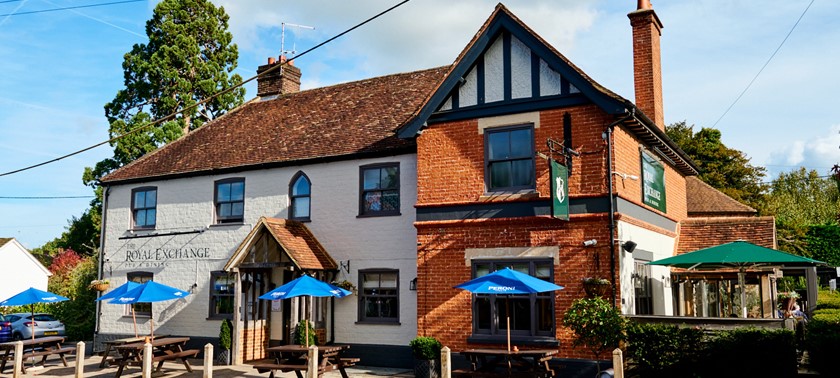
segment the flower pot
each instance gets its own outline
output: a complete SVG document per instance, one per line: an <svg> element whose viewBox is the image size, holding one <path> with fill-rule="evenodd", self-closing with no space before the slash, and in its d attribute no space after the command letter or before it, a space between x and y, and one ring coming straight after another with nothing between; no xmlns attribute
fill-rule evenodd
<svg viewBox="0 0 840 378"><path fill-rule="evenodd" d="M109 288L109 284L105 283L98 283L100 284L95 284L93 287L94 290L99 291L101 292L106 290Z"/></svg>
<svg viewBox="0 0 840 378"><path fill-rule="evenodd" d="M610 288L610 284L608 283L585 282L583 285L585 291L588 297L603 297L608 292Z"/></svg>

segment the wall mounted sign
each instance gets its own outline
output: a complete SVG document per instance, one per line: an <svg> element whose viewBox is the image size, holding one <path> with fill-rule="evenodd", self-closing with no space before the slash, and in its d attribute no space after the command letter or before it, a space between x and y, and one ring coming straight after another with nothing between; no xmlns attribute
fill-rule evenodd
<svg viewBox="0 0 840 378"><path fill-rule="evenodd" d="M552 216L555 218L565 220L569 220L568 176L568 170L565 166L550 158L549 162L550 166L552 207Z"/></svg>
<svg viewBox="0 0 840 378"><path fill-rule="evenodd" d="M643 178L642 182L643 194L643 203L665 213L666 211L666 197L664 173L664 167L658 160L643 150L641 153L641 159Z"/></svg>

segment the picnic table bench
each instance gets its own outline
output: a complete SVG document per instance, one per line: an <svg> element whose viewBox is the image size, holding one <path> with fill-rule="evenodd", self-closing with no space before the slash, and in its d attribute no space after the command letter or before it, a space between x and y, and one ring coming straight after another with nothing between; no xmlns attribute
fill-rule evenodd
<svg viewBox="0 0 840 378"><path fill-rule="evenodd" d="M116 346L145 341L145 336L137 336L104 341L105 348L102 354L102 358L99 365L100 368L104 368L108 366L110 362L114 360L116 356L119 356L115 348ZM155 336L149 338L151 339L168 337L170 335L155 335Z"/></svg>
<svg viewBox="0 0 840 378"><path fill-rule="evenodd" d="M58 355L65 367L68 366L65 355L70 354L74 354L77 349L73 346L61 346L65 339L63 336L51 336L32 339L20 340L23 345L24 350L21 357L23 361L30 358L41 357L40 362L43 365L46 361L48 356L53 355ZM0 351L2 351L2 356L0 356L0 374L5 370L7 361L14 361L15 358L14 353L17 341L0 343ZM26 374L26 364L22 363L20 367L22 373Z"/></svg>
<svg viewBox="0 0 840 378"><path fill-rule="evenodd" d="M152 363L158 362L154 372L160 371L164 362L169 361L180 360L188 372L193 372L188 360L189 357L195 357L201 352L197 349L183 349L183 346L189 341L189 337L166 337L164 338L156 338L148 343L153 346ZM146 342L138 342L115 346L116 350L120 353L120 357L114 360L119 366L115 376L116 378L120 377L125 367L142 365L143 353Z"/></svg>
<svg viewBox="0 0 840 378"><path fill-rule="evenodd" d="M274 357L274 363L263 363L254 365L254 368L260 373L269 372L269 378L275 378L274 371L287 372L294 372L298 378L303 378L302 372L308 370L308 348L301 345L284 345L282 346L271 347L266 350ZM331 371L338 370L341 374L343 378L348 378L345 368L354 366L361 360L358 358L344 358L340 357L340 353L350 348L348 345L330 345L328 346L319 346L318 355L319 363L317 364L319 377L325 373Z"/></svg>

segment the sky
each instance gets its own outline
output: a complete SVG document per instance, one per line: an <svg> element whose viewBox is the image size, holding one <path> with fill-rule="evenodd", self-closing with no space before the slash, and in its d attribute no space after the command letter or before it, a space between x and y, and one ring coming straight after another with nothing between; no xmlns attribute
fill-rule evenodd
<svg viewBox="0 0 840 378"><path fill-rule="evenodd" d="M804 166L825 175L840 158L840 101L835 88L840 82L840 28L835 28L840 2L823 0L717 0L667 1L653 1L653 6L664 26L661 41L665 123L685 121L696 128L713 127L721 131L724 145L745 152L753 165L766 167L770 178ZM0 0L0 185L0 237L16 237L26 248L36 248L61 235L72 217L79 217L87 207L93 192L80 180L84 169L113 154L108 144L51 164L13 174L2 174L56 158L109 139L103 107L123 86L122 56L136 44L146 42L145 25L158 1L140 1L59 11L44 10L112 2L104 0ZM498 1L476 0L412 0L374 21L298 59L293 63L301 68L303 89L451 64L494 9ZM598 83L633 101L631 29L626 14L636 9L636 0L510 0L504 5ZM211 0L230 14L230 30L239 49L239 65L235 72L244 78L254 77L257 67L281 52L281 23L287 24L283 49L292 57L398 3L394 0L333 1L329 0ZM255 84L247 85L246 99L255 97ZM734 103L761 69L748 91ZM84 197L43 199L30 197Z"/></svg>

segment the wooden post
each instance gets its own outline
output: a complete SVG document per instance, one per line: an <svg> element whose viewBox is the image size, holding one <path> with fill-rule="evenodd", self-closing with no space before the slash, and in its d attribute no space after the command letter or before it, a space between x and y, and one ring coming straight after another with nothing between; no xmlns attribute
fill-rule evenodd
<svg viewBox="0 0 840 378"><path fill-rule="evenodd" d="M319 366L318 355L318 347L314 345L309 347L308 356L308 366L307 371L306 378L318 378L318 370Z"/></svg>
<svg viewBox="0 0 840 378"><path fill-rule="evenodd" d="M441 350L441 372L442 378L451 378L451 349L445 346Z"/></svg>
<svg viewBox="0 0 840 378"><path fill-rule="evenodd" d="M620 348L616 348L613 352L613 369L614 373L613 378L624 378L623 365L623 354Z"/></svg>
<svg viewBox="0 0 840 378"><path fill-rule="evenodd" d="M214 350L212 343L207 343L204 348L204 369L203 378L212 378L213 374L213 358L214 354L213 350Z"/></svg>
<svg viewBox="0 0 840 378"><path fill-rule="evenodd" d="M23 359L22 361L23 349L23 345L21 341L17 341L15 344L14 360L13 373L13 377L16 378L22 377L22 367Z"/></svg>
<svg viewBox="0 0 840 378"><path fill-rule="evenodd" d="M75 372L75 378L84 378L85 346L85 342L81 341L76 344L76 356L75 363L76 361Z"/></svg>
<svg viewBox="0 0 840 378"><path fill-rule="evenodd" d="M153 366L152 362L153 356L151 343L147 342L144 346L142 366L142 378L152 378L152 366Z"/></svg>

